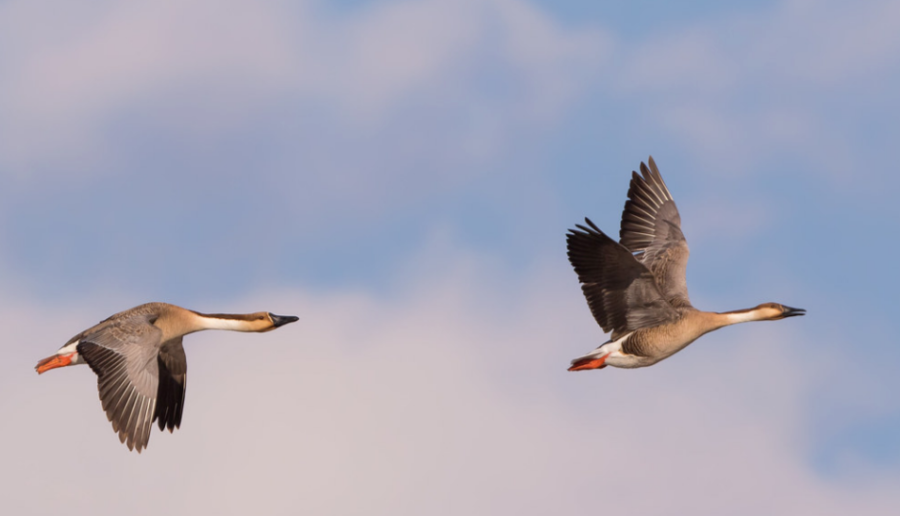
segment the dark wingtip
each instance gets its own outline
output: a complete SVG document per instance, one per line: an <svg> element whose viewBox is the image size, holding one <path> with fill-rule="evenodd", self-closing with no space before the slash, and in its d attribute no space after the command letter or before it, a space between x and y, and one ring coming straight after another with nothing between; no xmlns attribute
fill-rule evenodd
<svg viewBox="0 0 900 516"><path fill-rule="evenodd" d="M585 222L594 230L598 232L602 231L589 219L590 218L585 217Z"/></svg>
<svg viewBox="0 0 900 516"><path fill-rule="evenodd" d="M569 229L569 233L567 233L567 237L576 236L583 233L589 234L598 233L603 233L589 218L585 217L585 221L588 227L578 224L575 225L576 229Z"/></svg>
<svg viewBox="0 0 900 516"><path fill-rule="evenodd" d="M648 167L643 160L640 164L641 178L646 182L651 182L653 177L652 168L655 168L655 163L650 159L649 161L652 167Z"/></svg>
<svg viewBox="0 0 900 516"><path fill-rule="evenodd" d="M300 317L294 316L281 316L270 313L270 316L273 322L273 327L277 328L284 325L298 321Z"/></svg>

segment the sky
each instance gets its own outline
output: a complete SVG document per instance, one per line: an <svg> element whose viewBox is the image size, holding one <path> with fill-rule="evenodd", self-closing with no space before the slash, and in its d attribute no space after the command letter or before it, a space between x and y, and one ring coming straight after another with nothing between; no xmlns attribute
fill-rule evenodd
<svg viewBox="0 0 900 516"><path fill-rule="evenodd" d="M900 5L893 1L607 2L564 0L387 0L80 2L6 0L0 4L0 319L7 329L0 372L0 410L5 416L0 443L0 500L15 514L248 514L597 514L894 514L900 503L900 350L896 344L900 216L894 197L900 186L893 154L900 136ZM565 254L565 232L586 217L616 236L631 173L652 154L679 207L692 256L687 268L690 297L697 308L725 312L772 301L809 310L806 317L723 328L652 368L568 373L568 362L607 340L591 316ZM300 316L299 322L267 334L201 333L186 338L190 378L182 427L171 434L156 431L140 456L119 443L97 400L96 377L84 366L35 375L33 365L82 330L111 314L148 301L165 301L203 312L269 312Z"/></svg>

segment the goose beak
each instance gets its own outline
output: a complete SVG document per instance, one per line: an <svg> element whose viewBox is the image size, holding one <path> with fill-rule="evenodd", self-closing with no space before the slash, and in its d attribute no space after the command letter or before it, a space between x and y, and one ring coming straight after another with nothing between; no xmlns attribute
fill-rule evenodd
<svg viewBox="0 0 900 516"><path fill-rule="evenodd" d="M782 316L783 318L795 316L801 316L806 314L806 310L801 308L795 308L787 306L782 305L783 309L783 313Z"/></svg>
<svg viewBox="0 0 900 516"><path fill-rule="evenodd" d="M291 323L298 321L300 317L294 316L281 316L270 313L271 318L273 323L273 327L275 328Z"/></svg>

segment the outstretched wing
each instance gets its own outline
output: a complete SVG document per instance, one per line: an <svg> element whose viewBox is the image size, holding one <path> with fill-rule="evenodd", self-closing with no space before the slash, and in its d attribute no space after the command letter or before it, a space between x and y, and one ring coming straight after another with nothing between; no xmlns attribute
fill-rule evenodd
<svg viewBox="0 0 900 516"><path fill-rule="evenodd" d="M649 168L641 162L641 175L634 171L622 218L620 233L620 243L630 251L635 254L635 258L648 268L652 273L663 297L675 307L690 306L686 283L686 266L689 256L689 249L680 227L680 216L674 201L651 155L648 161Z"/></svg>
<svg viewBox="0 0 900 516"><path fill-rule="evenodd" d="M605 332L612 332L612 338L616 339L628 332L642 328L655 326L678 318L677 312L661 295L651 272L633 256L629 250L607 236L589 220L585 219L589 227L578 225L578 230L571 230L567 235L568 256L582 285L582 289L595 319Z"/></svg>
<svg viewBox="0 0 900 516"><path fill-rule="evenodd" d="M162 332L152 324L154 316L150 314L136 314L129 316L107 320L82 335L77 346L79 353L98 376L98 389L103 408L122 442L139 452L147 446L152 422L157 414L157 401L160 385L160 353Z"/></svg>

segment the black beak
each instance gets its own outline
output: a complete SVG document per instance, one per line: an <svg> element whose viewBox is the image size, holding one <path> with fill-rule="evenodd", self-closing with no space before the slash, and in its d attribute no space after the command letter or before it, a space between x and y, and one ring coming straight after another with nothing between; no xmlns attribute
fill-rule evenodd
<svg viewBox="0 0 900 516"><path fill-rule="evenodd" d="M787 306L782 305L783 311L782 317L787 318L785 317L800 316L805 315L806 310L801 308L794 308Z"/></svg>
<svg viewBox="0 0 900 516"><path fill-rule="evenodd" d="M272 320L273 324L275 328L291 323L298 321L300 317L294 316L281 316L270 313L270 316Z"/></svg>

